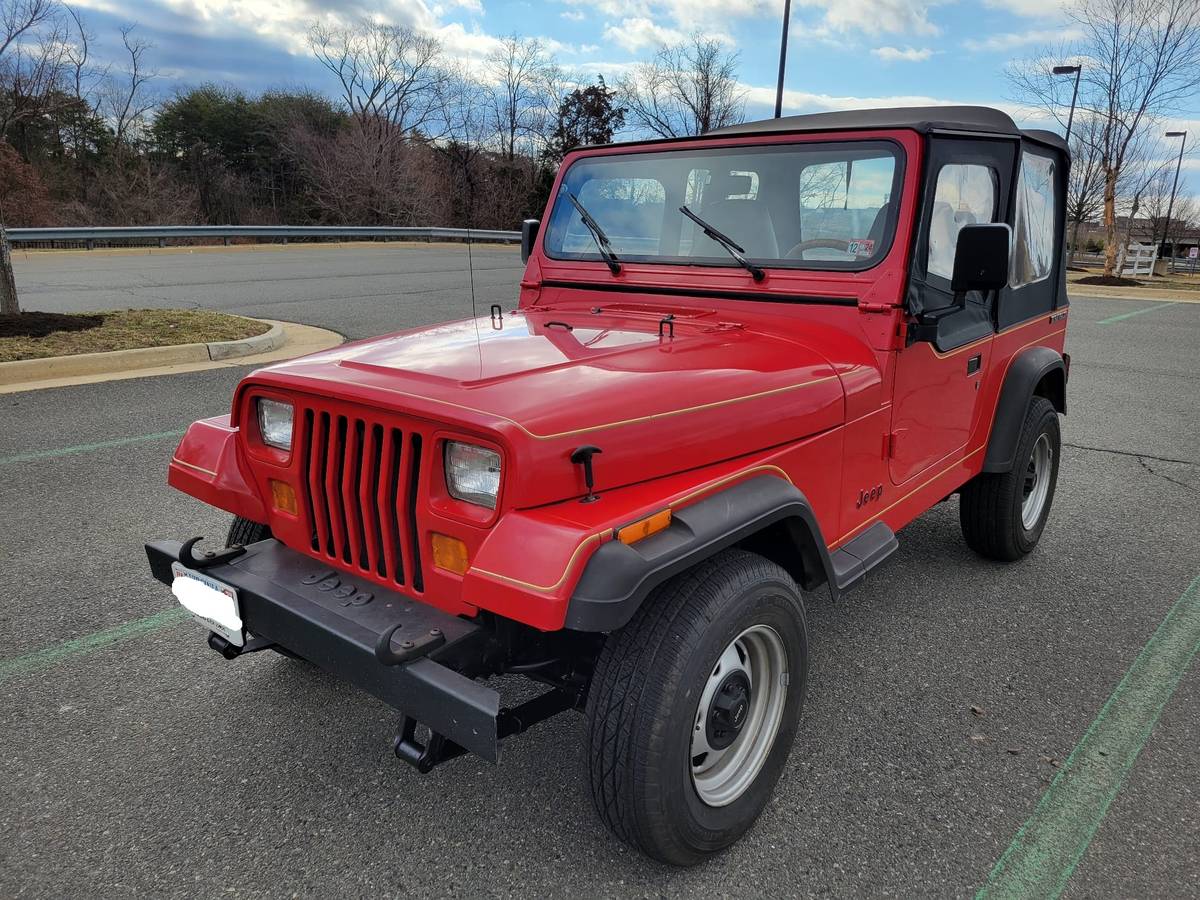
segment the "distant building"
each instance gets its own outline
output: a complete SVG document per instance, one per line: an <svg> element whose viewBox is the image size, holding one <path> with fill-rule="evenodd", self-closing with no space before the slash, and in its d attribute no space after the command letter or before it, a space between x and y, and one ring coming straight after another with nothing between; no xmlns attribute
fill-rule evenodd
<svg viewBox="0 0 1200 900"><path fill-rule="evenodd" d="M1171 224L1172 239L1175 243L1177 255L1187 256L1187 251L1192 247L1200 247L1200 226L1192 224L1182 227ZM1150 243L1161 237L1162 222L1152 222L1149 218L1135 218L1129 232L1131 242ZM1090 246L1103 245L1105 241L1105 230L1101 222L1083 222L1079 231L1079 242L1080 250L1085 251ZM1116 221L1118 235L1124 235L1129 224L1128 217L1118 216ZM1153 231L1156 224L1159 234L1155 235ZM1072 229L1068 223L1068 239Z"/></svg>

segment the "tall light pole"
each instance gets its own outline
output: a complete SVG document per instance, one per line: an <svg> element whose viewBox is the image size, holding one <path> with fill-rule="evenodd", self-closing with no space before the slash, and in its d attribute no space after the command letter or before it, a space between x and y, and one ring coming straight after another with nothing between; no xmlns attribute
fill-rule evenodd
<svg viewBox="0 0 1200 900"><path fill-rule="evenodd" d="M1066 142L1069 146L1074 114L1078 92L1082 67L1079 65L1061 65L1053 67L1052 71L1054 75L1058 75L1075 74L1074 85L1065 139Z"/></svg>
<svg viewBox="0 0 1200 900"><path fill-rule="evenodd" d="M1173 204L1176 194L1183 154L1186 141L1187 131L1173 131L1165 133L1165 137L1170 138L1178 137L1182 139L1178 158L1177 162L1177 166L1169 202L1163 236L1163 243L1168 242L1171 216L1173 211ZM1174 255L1173 246L1170 251L1172 258Z"/></svg>
<svg viewBox="0 0 1200 900"><path fill-rule="evenodd" d="M781 118L788 36L791 0L785 0L784 7L778 76L776 101L774 115L776 119Z"/></svg>

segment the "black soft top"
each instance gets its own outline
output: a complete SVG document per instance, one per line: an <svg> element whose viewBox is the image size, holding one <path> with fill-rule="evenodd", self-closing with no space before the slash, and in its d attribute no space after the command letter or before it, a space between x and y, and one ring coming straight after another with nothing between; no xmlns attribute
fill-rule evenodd
<svg viewBox="0 0 1200 900"><path fill-rule="evenodd" d="M1008 114L994 108L979 106L934 106L930 107L907 107L849 110L793 116L744 123L707 132L705 136L717 137L823 131L842 131L905 128L923 133L938 132L959 132L1016 136L1048 145L1065 152L1067 148L1063 139L1054 133L1042 130L1021 130Z"/></svg>
<svg viewBox="0 0 1200 900"><path fill-rule="evenodd" d="M702 138L718 138L762 134L895 129L911 129L921 133L940 132L1010 136L1038 142L1067 154L1067 145L1058 134L1038 129L1021 130L1008 114L994 108L979 106L934 106L864 109L818 113L747 122L706 132ZM662 138L628 142L630 146L653 144L668 144L696 138Z"/></svg>

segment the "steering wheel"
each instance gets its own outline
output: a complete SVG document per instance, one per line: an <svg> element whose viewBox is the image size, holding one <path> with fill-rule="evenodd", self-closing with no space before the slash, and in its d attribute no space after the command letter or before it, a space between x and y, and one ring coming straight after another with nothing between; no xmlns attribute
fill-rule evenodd
<svg viewBox="0 0 1200 900"><path fill-rule="evenodd" d="M846 240L826 238L801 241L785 253L785 258L793 259L798 258L803 258L804 251L811 249L831 249L849 253L850 242Z"/></svg>

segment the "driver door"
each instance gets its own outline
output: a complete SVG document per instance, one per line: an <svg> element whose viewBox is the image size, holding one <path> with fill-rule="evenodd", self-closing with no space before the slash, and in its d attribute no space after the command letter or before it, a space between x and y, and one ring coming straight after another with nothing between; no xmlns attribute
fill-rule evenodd
<svg viewBox="0 0 1200 900"><path fill-rule="evenodd" d="M967 224L1006 222L1010 181L1016 149L1015 141L973 139L969 141L936 138L931 141L930 162L918 240L914 252L907 303L910 314L946 312L938 317L936 340L912 342L897 354L888 470L894 484L901 484L962 452L978 422L980 384L991 363L995 297L968 292L964 308L955 310L951 284L958 231Z"/></svg>

